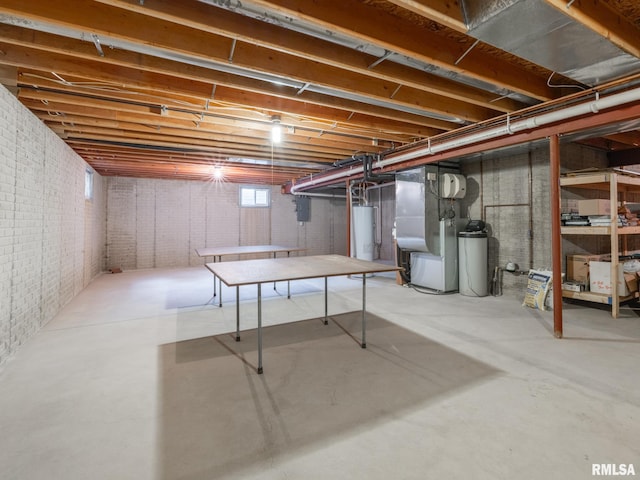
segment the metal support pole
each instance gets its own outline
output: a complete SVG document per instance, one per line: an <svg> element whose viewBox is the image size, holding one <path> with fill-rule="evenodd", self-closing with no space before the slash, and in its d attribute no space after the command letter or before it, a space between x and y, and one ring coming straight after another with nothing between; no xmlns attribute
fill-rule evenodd
<svg viewBox="0 0 640 480"><path fill-rule="evenodd" d="M551 217L552 255L552 283L553 293L554 336L561 339L563 335L562 289L562 254L561 231L560 168L560 154L559 139L558 135L553 135L549 138L550 144L550 191L551 203L550 207Z"/></svg>
<svg viewBox="0 0 640 480"><path fill-rule="evenodd" d="M261 284L259 283L257 284L258 300L258 367L257 374L263 374L262 357L262 320L261 297Z"/></svg>

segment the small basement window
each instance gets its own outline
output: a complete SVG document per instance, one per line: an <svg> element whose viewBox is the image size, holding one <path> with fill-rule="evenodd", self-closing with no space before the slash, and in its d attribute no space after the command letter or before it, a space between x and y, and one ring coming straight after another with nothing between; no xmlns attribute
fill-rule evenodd
<svg viewBox="0 0 640 480"><path fill-rule="evenodd" d="M270 207L270 188L259 187L243 186L240 189L240 207Z"/></svg>

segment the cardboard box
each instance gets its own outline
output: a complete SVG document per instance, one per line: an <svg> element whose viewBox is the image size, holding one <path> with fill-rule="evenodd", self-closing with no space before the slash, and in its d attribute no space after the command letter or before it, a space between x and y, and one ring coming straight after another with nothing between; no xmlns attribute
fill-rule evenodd
<svg viewBox="0 0 640 480"><path fill-rule="evenodd" d="M566 265L567 280L585 284L589 284L589 261L610 261L610 254L603 254L601 255L568 255Z"/></svg>
<svg viewBox="0 0 640 480"><path fill-rule="evenodd" d="M562 289L568 291L578 292L583 291L583 285L579 283L573 282L566 282L562 284Z"/></svg>
<svg viewBox="0 0 640 480"><path fill-rule="evenodd" d="M599 215L611 215L611 203L609 199L591 199L587 200L578 200L578 212L580 216Z"/></svg>
<svg viewBox="0 0 640 480"><path fill-rule="evenodd" d="M637 274L633 273L624 273L625 282L630 293L632 293L638 291L639 284Z"/></svg>
<svg viewBox="0 0 640 480"><path fill-rule="evenodd" d="M590 279L590 291L596 293L611 294L612 287L611 276L611 262L589 261ZM618 266L617 288L619 296L626 296L638 289L638 282L636 274L625 274L623 271L623 265L621 262Z"/></svg>

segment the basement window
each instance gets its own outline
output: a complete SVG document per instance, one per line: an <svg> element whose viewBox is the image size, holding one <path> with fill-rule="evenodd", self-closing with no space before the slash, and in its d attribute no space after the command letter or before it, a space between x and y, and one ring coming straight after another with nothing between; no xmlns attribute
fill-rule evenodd
<svg viewBox="0 0 640 480"><path fill-rule="evenodd" d="M85 171L85 199L88 200L92 200L93 198L93 173L94 173L91 169L87 168Z"/></svg>
<svg viewBox="0 0 640 480"><path fill-rule="evenodd" d="M240 207L270 207L270 188L259 187L243 186L240 189Z"/></svg>

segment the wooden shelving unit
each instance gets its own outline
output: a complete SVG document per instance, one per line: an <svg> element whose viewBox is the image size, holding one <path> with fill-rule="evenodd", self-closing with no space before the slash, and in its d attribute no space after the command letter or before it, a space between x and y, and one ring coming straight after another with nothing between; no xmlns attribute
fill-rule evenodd
<svg viewBox="0 0 640 480"><path fill-rule="evenodd" d="M612 315L615 319L619 315L620 303L638 297L638 291L628 296L619 296L617 283L620 251L620 239L623 240L622 252L626 254L626 244L624 240L626 236L640 234L640 226L624 227L618 227L618 221L617 202L626 200L625 193L630 192L640 193L640 177L613 172L599 172L590 174L582 174L560 177L560 187L571 187L607 191L612 206L610 226L561 226L561 235L595 235L606 236L610 237L611 255L611 268L612 290L611 295L589 292L577 292L563 290L562 297L603 304L612 305Z"/></svg>

